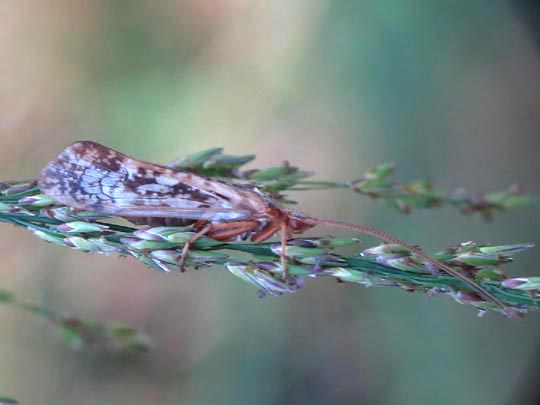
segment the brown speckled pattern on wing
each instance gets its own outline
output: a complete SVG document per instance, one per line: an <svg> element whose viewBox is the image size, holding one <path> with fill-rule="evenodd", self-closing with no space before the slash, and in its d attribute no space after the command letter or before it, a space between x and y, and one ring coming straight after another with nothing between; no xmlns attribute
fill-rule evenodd
<svg viewBox="0 0 540 405"><path fill-rule="evenodd" d="M70 145L42 170L38 183L43 193L59 203L81 209L129 217L136 216L143 217L180 218L196 220L201 219L216 222L251 218L259 213L264 213L267 203L259 191L189 173L176 171L166 167L137 160L92 141L81 141Z"/></svg>

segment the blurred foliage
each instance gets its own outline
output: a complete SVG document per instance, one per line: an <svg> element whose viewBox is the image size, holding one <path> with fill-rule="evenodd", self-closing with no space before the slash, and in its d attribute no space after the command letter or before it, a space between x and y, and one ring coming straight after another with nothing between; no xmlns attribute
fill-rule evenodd
<svg viewBox="0 0 540 405"><path fill-rule="evenodd" d="M103 322L86 320L47 309L40 306L16 299L15 295L9 291L0 289L0 303L7 304L15 308L32 313L52 328L75 349L96 351L103 350L119 353L140 352L145 352L149 349L146 336L134 329L126 325L119 322Z"/></svg>

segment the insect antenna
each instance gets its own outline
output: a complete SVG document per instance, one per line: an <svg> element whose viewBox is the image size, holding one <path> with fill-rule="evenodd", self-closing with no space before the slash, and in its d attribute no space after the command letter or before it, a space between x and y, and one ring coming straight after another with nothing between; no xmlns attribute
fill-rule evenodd
<svg viewBox="0 0 540 405"><path fill-rule="evenodd" d="M496 305L509 317L515 317L515 314L508 308L497 298L473 280L465 275L434 258L430 256L421 250L389 234L367 226L353 224L340 221L309 217L304 220L307 224L316 225L321 225L346 229L374 236L381 239L399 246L413 253L417 256L448 274L460 280L472 288L488 301Z"/></svg>

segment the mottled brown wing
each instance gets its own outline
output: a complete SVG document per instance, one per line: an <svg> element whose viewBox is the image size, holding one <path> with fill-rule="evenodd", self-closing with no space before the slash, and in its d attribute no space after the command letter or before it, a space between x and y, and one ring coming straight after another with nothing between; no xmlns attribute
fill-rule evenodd
<svg viewBox="0 0 540 405"><path fill-rule="evenodd" d="M248 188L196 175L191 173L179 172L166 167L136 160L97 143L89 141L80 141L69 146L43 169L38 180L41 191L58 203L80 209L128 217L136 216L143 217L181 218L196 220L201 219L212 221L249 219L258 213L264 212L265 203L260 194Z"/></svg>

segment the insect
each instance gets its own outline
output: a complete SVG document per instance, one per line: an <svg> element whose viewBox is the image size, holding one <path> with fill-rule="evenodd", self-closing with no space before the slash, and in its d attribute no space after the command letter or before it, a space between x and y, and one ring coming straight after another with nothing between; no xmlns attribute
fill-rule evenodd
<svg viewBox="0 0 540 405"><path fill-rule="evenodd" d="M486 299L507 312L504 304L484 288L467 276L426 254L422 250L381 231L369 227L332 220L315 218L284 208L271 196L252 185L232 183L187 172L178 171L161 165L140 161L92 141L79 141L70 145L43 169L38 180L41 191L58 203L78 209L116 215L140 224L142 220L159 219L173 223L176 219L192 224L197 233L183 247L180 265L182 271L191 245L197 240L204 236L220 241L228 241L241 238L257 242L266 240L281 232L281 261L283 277L287 279L287 266L285 252L287 241L291 234L299 234L318 225L342 228L374 236L402 247L434 266L465 283Z"/></svg>

